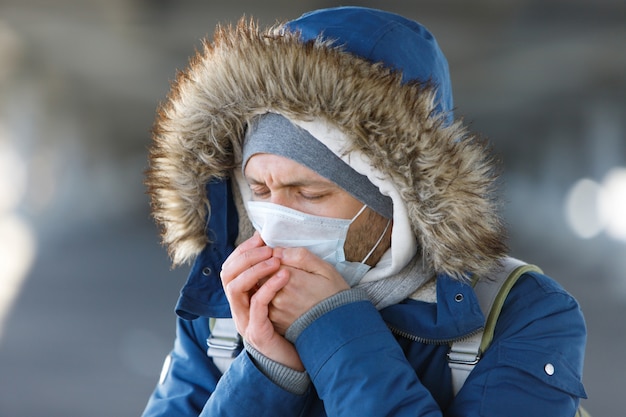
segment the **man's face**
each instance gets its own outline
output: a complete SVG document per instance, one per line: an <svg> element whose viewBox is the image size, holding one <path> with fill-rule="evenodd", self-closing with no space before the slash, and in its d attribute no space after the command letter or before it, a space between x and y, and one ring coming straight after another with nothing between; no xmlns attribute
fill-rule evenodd
<svg viewBox="0 0 626 417"><path fill-rule="evenodd" d="M251 190L253 200L273 203L306 213L318 216L346 219L352 219L364 204L337 185L310 169L290 159L272 154L256 154L248 160L244 173ZM388 220L368 207L350 226L344 249L348 261L361 261L372 248L385 228ZM390 244L391 227L385 237L367 263L374 266Z"/></svg>

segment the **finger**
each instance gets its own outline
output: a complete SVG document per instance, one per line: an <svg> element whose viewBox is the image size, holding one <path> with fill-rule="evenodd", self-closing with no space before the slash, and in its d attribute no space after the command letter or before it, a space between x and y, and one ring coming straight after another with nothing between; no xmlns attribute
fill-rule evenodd
<svg viewBox="0 0 626 417"><path fill-rule="evenodd" d="M290 274L287 269L281 268L264 282L262 286L259 287L252 298L254 303L258 303L262 305L268 306L276 296L278 292L282 290L289 282Z"/></svg>
<svg viewBox="0 0 626 417"><path fill-rule="evenodd" d="M274 248L273 253L274 256L280 259L283 265L299 269L307 272L325 277L329 277L335 275L336 271L332 265L318 257L304 248L294 247L292 248Z"/></svg>
<svg viewBox="0 0 626 417"><path fill-rule="evenodd" d="M265 244L258 233L259 232L255 232L251 237L243 242L237 246L234 250L227 258L222 265L227 265L247 251L254 248L265 246Z"/></svg>
<svg viewBox="0 0 626 417"><path fill-rule="evenodd" d="M266 332L273 333L274 329L269 319L269 305L274 297L289 281L289 274L285 271L281 270L268 279L250 298L249 319L248 326L253 329L262 333Z"/></svg>
<svg viewBox="0 0 626 417"><path fill-rule="evenodd" d="M229 301L237 301L243 296L246 300L249 296L249 292L257 289L258 284L273 274L277 272L280 267L280 259L271 256L270 258L254 264L231 279L223 279L225 291Z"/></svg>
<svg viewBox="0 0 626 417"><path fill-rule="evenodd" d="M225 286L232 280L245 271L260 263L269 259L272 257L272 249L266 246L254 247L243 252L237 253L236 256L231 255L223 265L220 273L220 277L224 286Z"/></svg>
<svg viewBox="0 0 626 417"><path fill-rule="evenodd" d="M257 264L245 271L237 277L229 282L224 288L237 327L241 334L247 334L247 330L250 322L250 297L257 288L259 282L278 270L280 263L277 258L271 258L267 260Z"/></svg>

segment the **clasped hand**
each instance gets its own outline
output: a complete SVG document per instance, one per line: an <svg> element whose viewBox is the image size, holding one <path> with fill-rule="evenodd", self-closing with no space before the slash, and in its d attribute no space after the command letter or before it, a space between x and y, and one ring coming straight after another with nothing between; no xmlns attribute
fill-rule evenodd
<svg viewBox="0 0 626 417"><path fill-rule="evenodd" d="M339 292L350 288L333 266L303 248L269 248L256 232L252 237L238 246L223 264L221 274L222 283L229 301L234 321L239 332L246 341L265 356L290 368L303 371L303 365L293 345L283 337L288 327L299 317L321 301Z"/></svg>

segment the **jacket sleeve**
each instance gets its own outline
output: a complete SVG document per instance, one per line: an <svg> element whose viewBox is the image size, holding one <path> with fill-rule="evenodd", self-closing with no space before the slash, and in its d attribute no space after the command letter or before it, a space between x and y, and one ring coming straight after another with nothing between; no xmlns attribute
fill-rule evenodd
<svg viewBox="0 0 626 417"><path fill-rule="evenodd" d="M174 348L168 356L160 381L153 392L143 413L143 417L196 416L264 416L261 410L267 410L268 416L289 415L299 415L306 404L310 390L304 395L296 395L281 388L268 379L253 363L248 353L244 351L233 362L223 376L206 353L206 340L210 333L207 318L201 318L191 321L178 318L177 330Z"/></svg>
<svg viewBox="0 0 626 417"><path fill-rule="evenodd" d="M201 413L200 417L235 416L274 417L279 416L301 416L308 402L310 390L302 395L294 394L280 387L267 378L255 365L252 361L249 353L244 350L236 359L222 377L217 385L216 389L209 399Z"/></svg>
<svg viewBox="0 0 626 417"><path fill-rule="evenodd" d="M513 288L498 319L493 341L476 367L471 373L446 414L451 417L468 417L473 416L492 417L505 415L511 417L533 416L570 417L575 414L580 398L587 398L581 381L586 339L586 330L583 316L576 300L551 279L541 274L531 273L523 276Z"/></svg>
<svg viewBox="0 0 626 417"><path fill-rule="evenodd" d="M300 333L296 341L296 347L328 415L333 416L353 416L357 415L388 416L437 417L442 415L441 410L429 392L421 383L396 340L371 302L367 301L360 301L343 305L332 310L318 318Z"/></svg>
<svg viewBox="0 0 626 417"><path fill-rule="evenodd" d="M347 304L330 311L314 321L297 338L296 347L329 416L375 415L432 417L436 416L455 417L514 417L546 415L557 417L570 417L574 415L580 398L585 396L581 381L585 334L584 322L576 301L555 283L546 277L526 276L515 287L506 302L499 320L493 344L470 375L461 391L448 407L442 410L424 386L393 336L371 303L364 301Z"/></svg>

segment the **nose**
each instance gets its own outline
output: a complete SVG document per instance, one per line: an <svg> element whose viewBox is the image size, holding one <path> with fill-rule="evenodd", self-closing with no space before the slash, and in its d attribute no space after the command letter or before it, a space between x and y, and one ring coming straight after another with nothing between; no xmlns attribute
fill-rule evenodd
<svg viewBox="0 0 626 417"><path fill-rule="evenodd" d="M289 200L285 192L275 191L275 192L271 192L270 198L269 200L271 203L287 207L290 207Z"/></svg>

